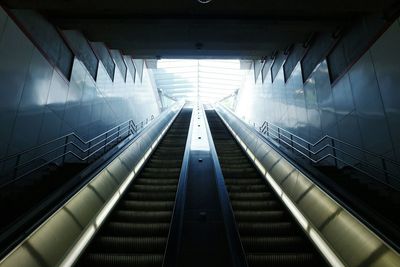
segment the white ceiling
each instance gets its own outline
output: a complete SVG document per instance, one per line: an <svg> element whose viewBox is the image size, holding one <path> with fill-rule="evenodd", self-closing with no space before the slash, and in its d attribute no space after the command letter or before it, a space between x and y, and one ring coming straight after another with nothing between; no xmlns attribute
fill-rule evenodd
<svg viewBox="0 0 400 267"><path fill-rule="evenodd" d="M178 59L180 60L166 59L157 61L157 69L155 69L154 74L157 86L163 93L180 100L196 101L198 99L204 103L213 103L233 93L241 87L245 75L249 69L244 70L240 68L240 60L205 60L207 59L196 60Z"/></svg>

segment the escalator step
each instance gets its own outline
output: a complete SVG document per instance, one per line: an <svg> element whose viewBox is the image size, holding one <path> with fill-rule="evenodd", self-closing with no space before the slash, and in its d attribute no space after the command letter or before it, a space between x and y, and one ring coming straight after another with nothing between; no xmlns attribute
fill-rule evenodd
<svg viewBox="0 0 400 267"><path fill-rule="evenodd" d="M173 201L175 198L175 192L128 192L126 195L126 199L129 200L152 200Z"/></svg>
<svg viewBox="0 0 400 267"><path fill-rule="evenodd" d="M254 179L246 178L237 178L235 179L225 178L225 184L228 185L252 185L263 184L263 182L262 180L258 178Z"/></svg>
<svg viewBox="0 0 400 267"><path fill-rule="evenodd" d="M137 235L142 236L163 236L161 235L167 236L169 228L169 223L139 223L133 222L135 223L115 222L111 222L104 226L103 233L110 236L133 236Z"/></svg>
<svg viewBox="0 0 400 267"><path fill-rule="evenodd" d="M262 236L269 235L267 236L276 235L280 235L278 236L287 235L291 235L295 233L297 233L297 229L295 228L291 222L280 222L274 223L264 222L262 223L238 223L238 227L241 234L244 235L264 235Z"/></svg>
<svg viewBox="0 0 400 267"><path fill-rule="evenodd" d="M260 192L242 193L235 193L231 192L229 195L231 200L264 200L269 199L273 197L273 194L270 192Z"/></svg>
<svg viewBox="0 0 400 267"><path fill-rule="evenodd" d="M175 185L142 185L136 184L131 187L131 190L142 192L175 192L177 186Z"/></svg>
<svg viewBox="0 0 400 267"><path fill-rule="evenodd" d="M167 237L140 237L104 236L100 236L94 240L91 250L96 252L119 253L162 253L164 250L167 241Z"/></svg>
<svg viewBox="0 0 400 267"><path fill-rule="evenodd" d="M172 214L172 211L133 211L121 210L117 210L111 215L112 221L125 222L169 222Z"/></svg>
<svg viewBox="0 0 400 267"><path fill-rule="evenodd" d="M160 170L156 172L154 171L146 171L148 170L143 171L140 175L140 178L178 178L180 174L180 171L172 172L162 172L161 168Z"/></svg>
<svg viewBox="0 0 400 267"><path fill-rule="evenodd" d="M247 259L249 266L255 267L259 267L272 266L279 267L308 266L306 267L313 266L320 266L319 263L315 259L314 255L311 253L292 253L270 254L255 254L251 253L247 255Z"/></svg>
<svg viewBox="0 0 400 267"><path fill-rule="evenodd" d="M178 173L180 172L180 168L151 168L147 166L146 166L145 170L142 172L145 173L175 173L173 174Z"/></svg>
<svg viewBox="0 0 400 267"><path fill-rule="evenodd" d="M245 172L241 170L235 171L224 171L222 168L222 170L224 177L233 178L241 178L245 177L248 178L259 178L259 173L258 173L254 170L251 172Z"/></svg>
<svg viewBox="0 0 400 267"><path fill-rule="evenodd" d="M145 185L177 185L178 181L178 179L170 178L163 179L155 178L139 178L136 180L136 184Z"/></svg>
<svg viewBox="0 0 400 267"><path fill-rule="evenodd" d="M309 249L309 248L303 238L299 236L283 236L285 237L279 236L263 237L255 236L242 236L241 240L244 247L246 251L253 252L266 252L264 251L272 252L290 252L305 251Z"/></svg>
<svg viewBox="0 0 400 267"><path fill-rule="evenodd" d="M229 192L265 192L266 190L266 186L262 184L260 185L227 185L227 188Z"/></svg>
<svg viewBox="0 0 400 267"><path fill-rule="evenodd" d="M260 201L261 200L253 201L242 201L232 200L231 203L234 210L245 210L249 211L253 210L258 211L267 210L265 211L272 210L277 210L282 208L282 206L278 201L274 200L270 200Z"/></svg>
<svg viewBox="0 0 400 267"><path fill-rule="evenodd" d="M234 215L239 222L247 221L245 222L260 222L265 221L272 222L276 222L284 220L288 217L287 216L284 211L279 210L281 211L234 211Z"/></svg>
<svg viewBox="0 0 400 267"><path fill-rule="evenodd" d="M161 266L164 257L162 253L158 254L130 254L126 255L120 254L107 254L93 253L89 253L84 259L82 263L85 266L92 266L103 267L107 266L120 267L130 267L134 266L143 267L152 267Z"/></svg>
<svg viewBox="0 0 400 267"><path fill-rule="evenodd" d="M165 211L172 210L173 208L174 202L172 201L142 201L124 200L126 201L122 201L119 205L118 208L126 210L134 210L161 211Z"/></svg>

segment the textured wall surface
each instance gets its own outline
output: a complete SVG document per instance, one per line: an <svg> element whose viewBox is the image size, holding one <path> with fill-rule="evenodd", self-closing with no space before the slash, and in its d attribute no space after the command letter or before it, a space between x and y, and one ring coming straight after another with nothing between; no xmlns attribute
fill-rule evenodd
<svg viewBox="0 0 400 267"><path fill-rule="evenodd" d="M37 145L73 131L84 138L88 139L120 123L130 119L139 122L153 115L157 116L160 110L155 89L150 75L145 68L142 81L138 78L134 84L130 70L127 74L126 83L119 71L115 72L115 77L113 82L100 60L97 72L97 81L94 80L82 62L75 57L73 64L71 77L69 81L58 71L53 67L18 27L10 17L0 7L0 143L0 158Z"/></svg>
<svg viewBox="0 0 400 267"><path fill-rule="evenodd" d="M372 46L350 69L344 76L332 86L330 82L327 63L324 59L314 70L309 79L303 84L301 67L299 62L285 84L282 67L278 73L275 81L272 84L270 79L266 79L264 83L259 78L255 83L253 71L250 71L239 93L238 102L236 113L247 121L260 125L266 120L284 128L308 140L313 142L327 134L374 152L381 154L396 160L400 160L400 52L398 48L400 41L400 23L397 19L388 29ZM370 160L367 156L362 155L365 159Z"/></svg>

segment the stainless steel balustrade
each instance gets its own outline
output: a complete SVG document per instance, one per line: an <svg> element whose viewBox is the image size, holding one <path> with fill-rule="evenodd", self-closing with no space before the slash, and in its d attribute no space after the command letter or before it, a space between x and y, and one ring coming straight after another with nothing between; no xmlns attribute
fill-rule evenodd
<svg viewBox="0 0 400 267"><path fill-rule="evenodd" d="M137 135L135 139L96 175L89 183L73 196L68 201L4 258L0 262L0 266L20 267L53 266L71 266L100 227L102 223L125 190L145 163L151 152L157 145L172 123L182 107L182 103L177 103L159 116L156 120Z"/></svg>
<svg viewBox="0 0 400 267"><path fill-rule="evenodd" d="M238 142L243 148L258 169L292 213L305 232L332 266L371 266L375 267L390 266L400 266L400 254L389 245L326 193L266 142L263 137L229 110L219 105L215 107L219 115Z"/></svg>

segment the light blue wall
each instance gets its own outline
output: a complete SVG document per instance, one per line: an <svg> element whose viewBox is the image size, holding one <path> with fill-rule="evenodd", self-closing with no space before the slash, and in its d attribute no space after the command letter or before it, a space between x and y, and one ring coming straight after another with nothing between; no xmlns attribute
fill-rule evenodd
<svg viewBox="0 0 400 267"><path fill-rule="evenodd" d="M284 128L308 140L313 142L327 134L396 160L400 160L400 26L399 21L396 21L333 87L330 82L327 64L325 60L317 66L309 79L303 84L299 62L286 84L284 80L282 67L273 84L269 78L263 84L260 77L255 83L253 71L250 71L239 93L236 113L247 121L260 125L266 120ZM366 156L362 155L365 159L372 160Z"/></svg>
<svg viewBox="0 0 400 267"><path fill-rule="evenodd" d="M136 84L128 71L126 83L118 70L113 82L110 78L101 62L99 64L96 82L81 62L76 57L73 64L70 82L53 67L11 19L5 13L0 7L0 143L0 158L37 145L73 131L87 139L92 137L109 128L129 119L139 122L153 115L157 116L160 111L156 89L153 85L152 78L145 68L142 83L136 78Z"/></svg>

